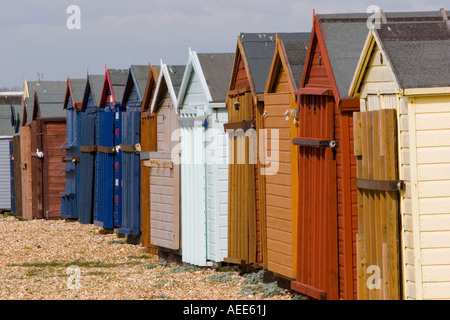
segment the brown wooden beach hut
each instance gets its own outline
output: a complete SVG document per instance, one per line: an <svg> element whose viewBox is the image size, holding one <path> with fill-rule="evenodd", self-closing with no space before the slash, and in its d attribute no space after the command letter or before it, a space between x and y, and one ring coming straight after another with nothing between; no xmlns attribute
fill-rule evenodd
<svg viewBox="0 0 450 320"><path fill-rule="evenodd" d="M313 14L313 25L306 58L297 100L299 116L298 137L293 139L293 143L298 146L298 179L299 193L298 200L297 261L296 280L291 283L291 288L301 293L316 299L356 299L356 250L355 237L357 230L357 202L355 182L356 172L356 161L353 151L353 111L359 110L359 101L348 97L347 91L367 33L367 14L343 14L317 15Z"/></svg>
<svg viewBox="0 0 450 320"><path fill-rule="evenodd" d="M26 102L26 109L32 110L30 123L21 128L21 156L23 175L22 184L23 188L22 197L23 205L28 208L23 213L25 219L42 218L58 218L60 214L60 192L64 192L65 186L64 160L65 152L60 148L65 144L66 136L66 122L65 111L61 107L64 101L66 86L66 81L39 81L27 83L28 92Z"/></svg>
<svg viewBox="0 0 450 320"><path fill-rule="evenodd" d="M284 41L277 37L275 50L264 94L263 129L267 129L267 148L279 151L276 160L271 153L272 161L264 167L268 171L264 177L266 228L265 232L266 238L266 259L264 259L264 268L290 280L295 279L296 265L297 239L298 191L298 149L290 141L297 136L298 124L298 117L295 92L300 84L310 33L299 33L296 38ZM277 132L278 140L271 132Z"/></svg>
<svg viewBox="0 0 450 320"><path fill-rule="evenodd" d="M262 118L264 102L264 91L276 44L276 33L242 33L238 36L236 51L229 84L226 103L228 112L228 123L224 124L224 128L229 134L229 156L228 235L228 256L223 261L236 264L249 265L255 264L262 266L264 258L265 244L263 240L265 236L265 219L264 188L263 177L260 173L260 161L258 143L258 130L262 128ZM282 33L277 35L283 39L295 38L296 33Z"/></svg>

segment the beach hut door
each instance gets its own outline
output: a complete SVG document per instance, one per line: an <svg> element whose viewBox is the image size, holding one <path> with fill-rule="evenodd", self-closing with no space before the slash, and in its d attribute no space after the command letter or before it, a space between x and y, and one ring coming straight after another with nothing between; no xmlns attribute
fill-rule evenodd
<svg viewBox="0 0 450 320"><path fill-rule="evenodd" d="M299 137L293 139L293 143L298 146L299 154L299 163L298 172L299 176L298 225L297 236L298 240L297 269L296 281L292 282L291 287L295 290L317 299L338 299L338 287L337 200L335 151L337 144L335 140L334 120L335 116L335 105L333 97L326 95L300 95L299 100Z"/></svg>
<svg viewBox="0 0 450 320"><path fill-rule="evenodd" d="M400 299L400 265L399 236L400 232L399 207L399 190L404 189L404 184L398 177L397 119L395 109L382 109L378 110L354 113L354 132L355 154L357 158L357 173L356 186L358 190L358 231L357 238L358 292L358 299L382 299L395 300Z"/></svg>

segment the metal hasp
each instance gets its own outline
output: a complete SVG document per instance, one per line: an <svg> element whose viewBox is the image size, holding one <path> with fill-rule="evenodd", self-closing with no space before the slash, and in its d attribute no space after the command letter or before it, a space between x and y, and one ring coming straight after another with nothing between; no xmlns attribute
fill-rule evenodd
<svg viewBox="0 0 450 320"><path fill-rule="evenodd" d="M303 138L295 138L291 140L294 145L303 146L315 147L324 148L328 147L333 148L337 147L337 141L335 140L322 140Z"/></svg>
<svg viewBox="0 0 450 320"><path fill-rule="evenodd" d="M370 190L383 191L397 191L404 190L405 188L405 184L403 180L376 180L356 178L355 184L358 189Z"/></svg>

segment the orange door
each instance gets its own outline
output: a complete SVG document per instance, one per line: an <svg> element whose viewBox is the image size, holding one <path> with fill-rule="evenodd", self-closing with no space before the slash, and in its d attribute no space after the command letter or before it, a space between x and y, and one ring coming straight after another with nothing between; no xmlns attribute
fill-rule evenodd
<svg viewBox="0 0 450 320"><path fill-rule="evenodd" d="M334 112L335 105L333 97L325 95L301 95L299 101L299 137L292 140L299 147L299 177L298 230L297 273L296 280L291 283L292 289L316 299L338 299L338 266L337 203L335 145Z"/></svg>

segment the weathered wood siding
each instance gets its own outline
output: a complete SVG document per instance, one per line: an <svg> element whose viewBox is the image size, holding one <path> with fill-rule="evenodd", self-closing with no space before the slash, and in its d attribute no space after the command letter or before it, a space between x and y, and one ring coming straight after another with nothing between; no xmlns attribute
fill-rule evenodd
<svg viewBox="0 0 450 320"><path fill-rule="evenodd" d="M33 219L32 214L32 178L31 155L31 130L30 126L22 126L20 129L20 139L21 161L21 172L22 194L22 218L29 220Z"/></svg>
<svg viewBox="0 0 450 320"><path fill-rule="evenodd" d="M61 160L65 155L65 151L60 147L65 144L66 134L66 122L63 120L59 121L43 122L43 138L42 145L44 153L43 170L43 185L42 194L44 206L44 216L47 218L58 218L61 212L60 193L65 191L65 174L62 170L65 168L65 164Z"/></svg>
<svg viewBox="0 0 450 320"><path fill-rule="evenodd" d="M257 242L255 177L255 166L254 162L249 162L249 154L254 155L250 150L249 144L254 148L255 139L250 136L251 129L244 133L241 129L229 134L228 146L229 144L229 173L228 198L228 255L229 261L236 261L244 260L245 263L252 263L257 262ZM252 95L249 88L245 89L235 95L229 95L227 102L228 118L229 123L239 122L245 120L253 120L253 102ZM239 102L240 106L238 111L235 110L235 102Z"/></svg>
<svg viewBox="0 0 450 320"><path fill-rule="evenodd" d="M360 107L362 111L373 111L383 109L395 109L397 113L397 135L399 140L398 147L398 155L399 179L405 181L405 189L400 191L401 238L402 244L401 248L402 264L402 286L404 299L416 299L414 248L413 235L413 221L411 207L411 188L409 130L408 122L409 114L407 98L402 98L395 92L396 86L395 77L389 64L387 58L381 59L382 53L377 45L375 44L362 80L360 91L362 98Z"/></svg>
<svg viewBox="0 0 450 320"><path fill-rule="evenodd" d="M359 207L358 220L358 298L362 300L368 299L375 300L398 300L401 296L401 281L399 218L399 190L379 190L374 185L373 181L398 180L397 116L395 108L355 113L355 153L358 158L358 179L370 180L364 185L358 185L358 203Z"/></svg>
<svg viewBox="0 0 450 320"><path fill-rule="evenodd" d="M44 187L43 182L43 164L44 158L38 157L36 153L39 150L41 153L43 150L43 138L43 124L41 120L34 120L30 123L31 133L31 162L32 170L31 172L33 184L32 193L32 214L33 218L44 218L44 204L43 191Z"/></svg>
<svg viewBox="0 0 450 320"><path fill-rule="evenodd" d="M179 142L179 137L177 117L176 111L168 92L160 107L155 113L157 124L155 127L157 131L155 141L157 141L156 151L150 152L150 160L143 163L149 168L149 175L150 179L149 188L149 192L151 201L150 206L150 222L151 228L150 232L151 236L150 243L158 246L175 250L180 250L180 165L172 160L172 151Z"/></svg>
<svg viewBox="0 0 450 320"><path fill-rule="evenodd" d="M13 138L14 163L14 193L15 209L14 213L17 218L22 218L23 213L22 208L22 184L21 153L20 134L16 134Z"/></svg>

